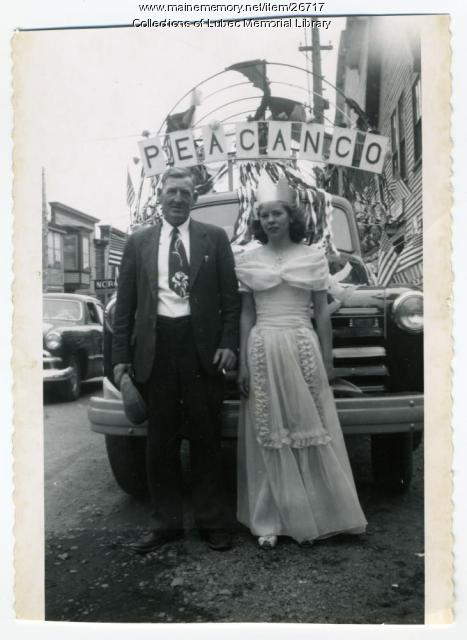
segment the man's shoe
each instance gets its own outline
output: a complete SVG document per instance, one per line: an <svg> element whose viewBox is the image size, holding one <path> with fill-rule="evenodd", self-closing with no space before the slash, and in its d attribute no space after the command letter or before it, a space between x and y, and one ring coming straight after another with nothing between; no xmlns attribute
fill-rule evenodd
<svg viewBox="0 0 467 640"><path fill-rule="evenodd" d="M168 543L180 540L184 534L182 530L152 530L150 533L145 535L135 542L128 545L127 548L139 554L145 554L156 550Z"/></svg>
<svg viewBox="0 0 467 640"><path fill-rule="evenodd" d="M206 541L208 546L212 549L218 551L224 551L228 550L232 548L232 540L230 535L226 532L218 530L213 530L211 531L204 531L202 534L202 538Z"/></svg>

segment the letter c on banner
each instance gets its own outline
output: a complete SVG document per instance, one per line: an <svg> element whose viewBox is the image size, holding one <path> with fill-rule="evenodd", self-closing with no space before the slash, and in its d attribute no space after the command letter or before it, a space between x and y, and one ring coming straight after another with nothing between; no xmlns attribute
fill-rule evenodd
<svg viewBox="0 0 467 640"><path fill-rule="evenodd" d="M236 123L236 154L237 158L251 158L258 157L259 153L258 132L258 122L252 122L250 123Z"/></svg>

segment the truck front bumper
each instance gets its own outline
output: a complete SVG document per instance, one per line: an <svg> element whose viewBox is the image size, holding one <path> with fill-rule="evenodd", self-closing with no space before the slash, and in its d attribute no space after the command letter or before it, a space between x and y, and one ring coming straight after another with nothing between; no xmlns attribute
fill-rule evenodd
<svg viewBox="0 0 467 640"><path fill-rule="evenodd" d="M336 404L341 425L344 435L396 433L416 432L423 430L424 396L420 393L364 395L350 398L336 398ZM120 392L112 385L108 379L104 377L103 390L103 397L95 396L91 398L88 412L91 428L95 432L109 435L132 436L146 436L147 422L137 425L132 424L125 415ZM222 420L222 437L236 439L239 401L227 401L223 403Z"/></svg>

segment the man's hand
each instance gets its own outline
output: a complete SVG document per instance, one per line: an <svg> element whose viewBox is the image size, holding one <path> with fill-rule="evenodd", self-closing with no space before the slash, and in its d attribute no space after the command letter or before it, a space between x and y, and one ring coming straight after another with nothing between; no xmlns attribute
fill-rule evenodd
<svg viewBox="0 0 467 640"><path fill-rule="evenodd" d="M230 370L235 366L236 360L236 356L233 351L227 348L220 348L216 350L213 360L213 364L217 365L218 372Z"/></svg>
<svg viewBox="0 0 467 640"><path fill-rule="evenodd" d="M124 373L132 374L132 365L129 363L118 363L113 368L113 374L115 385L119 390L122 377Z"/></svg>

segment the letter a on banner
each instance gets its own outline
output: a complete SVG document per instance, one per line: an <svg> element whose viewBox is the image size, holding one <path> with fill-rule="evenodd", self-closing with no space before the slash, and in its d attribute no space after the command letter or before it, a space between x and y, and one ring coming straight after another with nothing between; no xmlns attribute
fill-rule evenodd
<svg viewBox="0 0 467 640"><path fill-rule="evenodd" d="M145 175L149 177L158 175L164 172L166 168L166 160L159 137L154 137L139 141L138 144L144 169Z"/></svg>
<svg viewBox="0 0 467 640"><path fill-rule="evenodd" d="M350 129L338 127L334 129L330 147L329 158L329 163L347 166L351 166L356 142L357 132L358 131Z"/></svg>
<svg viewBox="0 0 467 640"><path fill-rule="evenodd" d="M238 159L249 158L257 158L259 155L258 128L258 122L250 122L248 123L236 123L236 155Z"/></svg>
<svg viewBox="0 0 467 640"><path fill-rule="evenodd" d="M220 125L217 129L213 129L208 125L202 127L202 133L204 149L205 159L206 162L226 161L228 157L228 144L223 127Z"/></svg>
<svg viewBox="0 0 467 640"><path fill-rule="evenodd" d="M184 130L179 130L168 134L174 162L174 166L179 167L189 167L198 164L198 157L193 137L193 133L191 129Z"/></svg>
<svg viewBox="0 0 467 640"><path fill-rule="evenodd" d="M367 133L364 144L359 169L380 174L382 173L388 145L388 137Z"/></svg>
<svg viewBox="0 0 467 640"><path fill-rule="evenodd" d="M289 158L292 144L291 131L292 133L292 122L282 122L270 121L268 124L268 156L271 158Z"/></svg>

